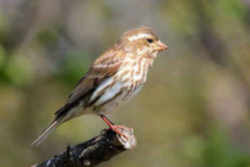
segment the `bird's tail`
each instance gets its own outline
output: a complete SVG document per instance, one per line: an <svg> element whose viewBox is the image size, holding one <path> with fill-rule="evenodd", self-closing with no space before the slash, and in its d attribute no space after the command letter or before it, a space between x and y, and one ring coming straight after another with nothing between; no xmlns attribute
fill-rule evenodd
<svg viewBox="0 0 250 167"><path fill-rule="evenodd" d="M43 130L37 139L33 141L32 146L37 146L43 142L48 136L48 135L54 131L61 123L61 121L59 120L56 120L52 121L50 125L45 129Z"/></svg>
<svg viewBox="0 0 250 167"><path fill-rule="evenodd" d="M51 133L60 125L64 122L73 118L74 116L74 114L72 115L71 109L73 109L77 103L68 103L61 108L55 113L55 118L46 129L43 130L39 136L34 142L33 140L32 146L37 146L43 142L48 136Z"/></svg>

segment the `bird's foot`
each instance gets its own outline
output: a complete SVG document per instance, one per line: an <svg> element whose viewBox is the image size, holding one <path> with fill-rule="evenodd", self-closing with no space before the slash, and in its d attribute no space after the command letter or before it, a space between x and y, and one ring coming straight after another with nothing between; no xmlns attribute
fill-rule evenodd
<svg viewBox="0 0 250 167"><path fill-rule="evenodd" d="M129 128L125 126L121 125L113 125L109 128L117 134L117 138L122 145L127 149L131 149L135 147L136 145L136 140L134 135L134 131L133 128Z"/></svg>
<svg viewBox="0 0 250 167"><path fill-rule="evenodd" d="M124 132L126 132L128 128L122 125L114 125L110 126L111 131L112 130L121 137L122 137L126 140L128 140L128 137L126 133Z"/></svg>
<svg viewBox="0 0 250 167"><path fill-rule="evenodd" d="M121 125L116 125L112 122L104 115L100 115L101 117L104 121L109 127L112 131L116 133L117 135L118 140L122 143L125 148L129 149L133 148L136 144L136 142L133 132L135 131L131 128L129 128L125 126Z"/></svg>
<svg viewBox="0 0 250 167"><path fill-rule="evenodd" d="M121 125L116 125L104 115L101 115L101 117L104 121L109 127L109 128L117 134L121 136L122 137L123 137L127 139L127 137L124 133L123 135L124 129L126 129L126 127Z"/></svg>

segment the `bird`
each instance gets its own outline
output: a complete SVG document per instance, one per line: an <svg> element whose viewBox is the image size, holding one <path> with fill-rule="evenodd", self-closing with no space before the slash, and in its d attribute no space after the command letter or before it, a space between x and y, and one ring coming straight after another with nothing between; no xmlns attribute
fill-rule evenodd
<svg viewBox="0 0 250 167"><path fill-rule="evenodd" d="M148 70L152 67L154 61L160 52L168 49L168 46L159 40L158 36L153 32L152 28L144 26L139 27L129 30L121 35L120 39L109 49L98 57L89 68L88 72L78 82L66 101L65 105L56 111L53 120L46 129L42 131L38 138L32 143L33 146L37 146L45 140L51 132L52 132L60 125L70 120L79 116L91 113L96 115L103 119L106 124L115 132L119 135L123 135L118 125L116 125L106 116L123 103L128 101L137 94L138 94L144 85L147 79Z"/></svg>

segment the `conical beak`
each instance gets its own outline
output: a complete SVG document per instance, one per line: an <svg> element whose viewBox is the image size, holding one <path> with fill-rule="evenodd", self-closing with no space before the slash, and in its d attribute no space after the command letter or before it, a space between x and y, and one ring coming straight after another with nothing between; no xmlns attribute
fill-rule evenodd
<svg viewBox="0 0 250 167"><path fill-rule="evenodd" d="M158 42L157 40L156 46L157 44L156 50L161 51L167 50L168 48L168 46L159 40Z"/></svg>

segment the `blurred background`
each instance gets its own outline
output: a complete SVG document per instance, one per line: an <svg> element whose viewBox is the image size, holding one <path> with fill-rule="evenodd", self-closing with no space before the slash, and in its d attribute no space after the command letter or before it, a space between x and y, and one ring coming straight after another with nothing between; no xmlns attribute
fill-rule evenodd
<svg viewBox="0 0 250 167"><path fill-rule="evenodd" d="M89 139L97 134L106 126L101 119L95 116L85 116L65 124L59 128L39 148L30 148L31 143L53 118L53 113L64 104L68 95L78 81L86 72L91 62L105 50L114 44L123 32L129 29L143 25L152 27L162 40L170 46L168 52L161 53L149 75L148 82L141 93L131 102L112 114L112 120L118 124L134 127L138 142L136 149L124 153L99 166L135 167L139 166L152 167L166 166L183 167L250 167L250 31L250 0L143 0L129 0L125 1L109 0L102 1L94 0L38 0L34 1L26 0L0 0L0 142L0 165L4 167L19 166L28 166L37 163L63 151L67 145L73 145Z"/></svg>

